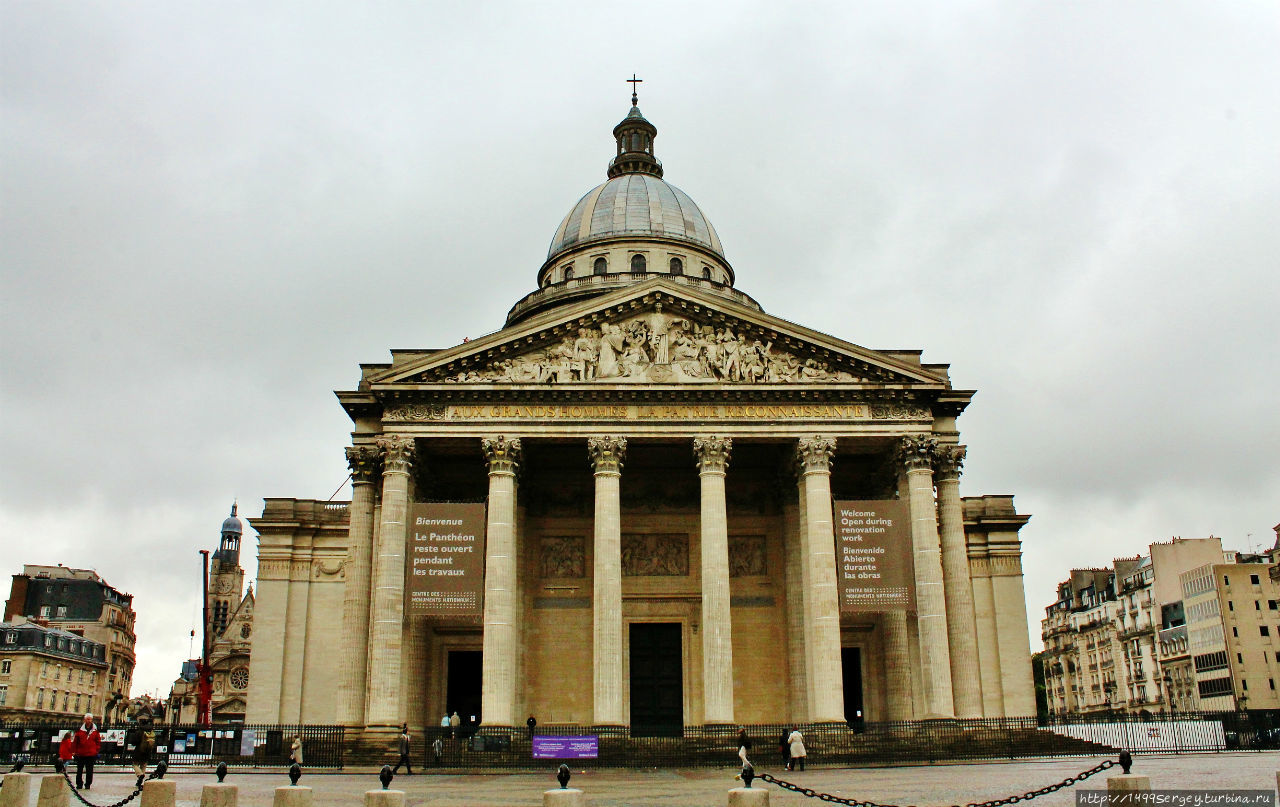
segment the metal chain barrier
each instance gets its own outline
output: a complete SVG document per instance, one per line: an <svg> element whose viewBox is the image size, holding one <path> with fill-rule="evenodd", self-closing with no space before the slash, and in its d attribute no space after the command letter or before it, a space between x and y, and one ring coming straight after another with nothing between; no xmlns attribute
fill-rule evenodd
<svg viewBox="0 0 1280 807"><path fill-rule="evenodd" d="M1032 799L1055 792L1067 786L1081 782L1102 771L1115 766L1115 761L1105 760L1096 766L1054 784L1018 795L981 802L969 803L963 807L998 807ZM758 773L757 778L810 798L816 798L822 801L847 805L851 807L900 807L902 806L840 797L831 794L818 792L812 789L779 779L767 773ZM950 807L961 807L959 804ZM915 807L908 805L904 807Z"/></svg>
<svg viewBox="0 0 1280 807"><path fill-rule="evenodd" d="M66 782L71 793L77 800L87 807L123 807L141 794L143 789L140 783L132 793L120 800L109 805L98 805L86 800L80 792L74 785L69 775L66 764L56 765L56 770L61 773Z"/></svg>

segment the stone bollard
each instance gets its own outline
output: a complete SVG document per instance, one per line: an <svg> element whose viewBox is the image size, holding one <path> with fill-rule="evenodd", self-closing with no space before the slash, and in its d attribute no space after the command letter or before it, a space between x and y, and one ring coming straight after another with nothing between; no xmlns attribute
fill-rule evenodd
<svg viewBox="0 0 1280 807"><path fill-rule="evenodd" d="M37 807L69 807L70 795L70 790L64 778L61 774L42 776L37 802Z"/></svg>
<svg viewBox="0 0 1280 807"><path fill-rule="evenodd" d="M27 807L30 797L32 775L24 772L11 772L5 774L3 778L3 786L0 790L0 807Z"/></svg>
<svg viewBox="0 0 1280 807"><path fill-rule="evenodd" d="M1149 776L1134 774L1119 774L1107 778L1107 788L1109 793L1138 792L1151 792L1151 785Z"/></svg>
<svg viewBox="0 0 1280 807"><path fill-rule="evenodd" d="M754 787L750 788L742 787L728 790L728 807L769 807L769 791L763 788Z"/></svg>
<svg viewBox="0 0 1280 807"><path fill-rule="evenodd" d="M175 807L176 799L176 782L171 780L156 779L144 781L140 803L140 807Z"/></svg>
<svg viewBox="0 0 1280 807"><path fill-rule="evenodd" d="M380 789L374 790L366 791L364 795L364 807L405 807L405 792L396 790L385 790Z"/></svg>
<svg viewBox="0 0 1280 807"><path fill-rule="evenodd" d="M238 801L238 789L237 785L220 783L204 784L201 795L200 807L237 807Z"/></svg>
<svg viewBox="0 0 1280 807"><path fill-rule="evenodd" d="M276 787L273 803L273 807L312 807L313 801L313 791L311 787L293 785Z"/></svg>
<svg viewBox="0 0 1280 807"><path fill-rule="evenodd" d="M543 807L585 807L586 803L584 792L578 788L557 788L545 791L543 795Z"/></svg>

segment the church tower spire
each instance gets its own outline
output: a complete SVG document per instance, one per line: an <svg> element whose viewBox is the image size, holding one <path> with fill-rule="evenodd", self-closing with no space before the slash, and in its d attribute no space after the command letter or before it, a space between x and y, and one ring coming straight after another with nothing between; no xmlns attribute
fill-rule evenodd
<svg viewBox="0 0 1280 807"><path fill-rule="evenodd" d="M631 108L628 114L613 130L617 146L617 153L608 166L607 175L610 179L626 174L647 174L661 178L664 174L661 162L655 157L653 143L656 138L657 128L645 118L638 107L638 96L635 90L635 85L643 80L635 78L633 73L633 79L629 80L633 87Z"/></svg>

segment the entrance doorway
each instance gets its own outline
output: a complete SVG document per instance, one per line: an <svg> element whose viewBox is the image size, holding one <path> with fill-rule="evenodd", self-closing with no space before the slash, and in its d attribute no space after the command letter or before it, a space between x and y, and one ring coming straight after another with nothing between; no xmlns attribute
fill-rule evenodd
<svg viewBox="0 0 1280 807"><path fill-rule="evenodd" d="M865 715L863 711L863 690L861 648L857 647L842 647L841 652L845 713L846 722L850 725L856 727L861 725L865 719Z"/></svg>
<svg viewBox="0 0 1280 807"><path fill-rule="evenodd" d="M460 734L465 737L472 734L482 719L481 711L482 695L482 651L450 650L447 655L446 711L451 715L456 711L461 720Z"/></svg>
<svg viewBox="0 0 1280 807"><path fill-rule="evenodd" d="M631 623L630 628L630 721L632 736L682 736L683 730L682 627L680 623Z"/></svg>

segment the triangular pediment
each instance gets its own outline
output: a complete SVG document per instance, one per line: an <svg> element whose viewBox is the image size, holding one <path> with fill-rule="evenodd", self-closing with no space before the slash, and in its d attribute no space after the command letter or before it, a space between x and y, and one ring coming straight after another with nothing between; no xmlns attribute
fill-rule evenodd
<svg viewBox="0 0 1280 807"><path fill-rule="evenodd" d="M659 278L549 311L540 316L449 349L415 355L366 379L372 389L427 385L631 385L638 384L713 385L843 385L870 386L901 385L914 388L948 389L945 372L831 337L702 290Z"/></svg>

